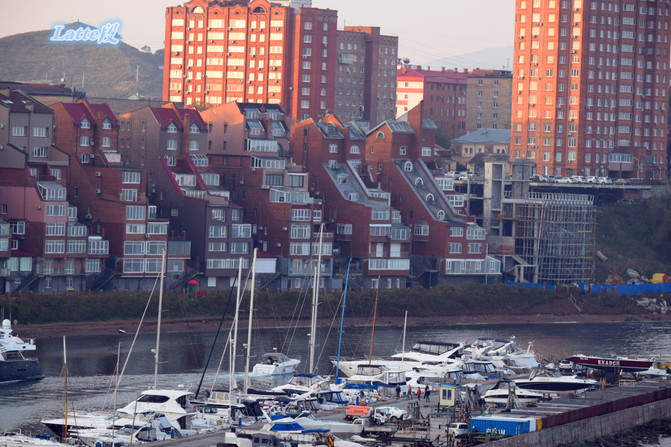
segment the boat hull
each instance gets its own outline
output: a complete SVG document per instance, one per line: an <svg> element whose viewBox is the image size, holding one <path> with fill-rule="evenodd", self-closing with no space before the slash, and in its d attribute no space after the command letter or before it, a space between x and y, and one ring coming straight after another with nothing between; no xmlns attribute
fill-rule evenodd
<svg viewBox="0 0 671 447"><path fill-rule="evenodd" d="M22 359L18 360L0 361L0 382L25 381L42 379L44 377L40 363L37 359Z"/></svg>
<svg viewBox="0 0 671 447"><path fill-rule="evenodd" d="M576 364L598 369L615 370L634 372L646 371L655 363L649 359L626 358L618 357L600 357L576 355L565 359L568 361L574 362Z"/></svg>
<svg viewBox="0 0 671 447"><path fill-rule="evenodd" d="M558 381L557 382L543 381L516 380L515 383L518 388L541 393L555 393L559 394L580 392L586 390L595 385L593 382L572 382L568 381L564 382Z"/></svg>

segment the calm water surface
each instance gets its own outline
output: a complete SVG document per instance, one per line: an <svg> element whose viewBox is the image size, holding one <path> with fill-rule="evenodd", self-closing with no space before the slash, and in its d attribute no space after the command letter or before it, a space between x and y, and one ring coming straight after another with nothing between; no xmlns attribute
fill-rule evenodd
<svg viewBox="0 0 671 447"><path fill-rule="evenodd" d="M408 327L406 337L406 350L419 340L466 342L479 337L517 337L520 346L526 348L531 340L539 359L556 360L577 353L591 354L606 353L633 355L658 355L671 356L671 323L565 323L436 325ZM123 406L145 389L153 386L155 335L142 333L136 341L117 395L117 405L112 400L117 364L125 362L134 334L67 337L68 391L68 406L76 411ZM38 382L0 385L0 431L20 427L36 429L41 419L61 416L64 408L63 351L63 338L37 339L38 353L46 378ZM160 344L159 387L185 387L196 390L215 337L214 332L163 332ZM253 331L252 352L257 355L276 347L292 356L301 357L300 370L304 370L308 362L308 329L301 328L293 330L264 329ZM338 329L320 328L317 338L318 373L325 375L334 374L329 357L336 357L338 350ZM370 351L371 332L370 328L357 327L344 329L341 356L367 357ZM403 345L402 327L378 327L375 332L374 355L384 357L401 350ZM223 361L222 372L216 376L227 334L221 333L213 351L202 391L214 385L225 386L228 382L228 359ZM238 337L236 379L242 378L245 364L243 343L247 340L246 328ZM267 378L253 378L254 386L271 386Z"/></svg>

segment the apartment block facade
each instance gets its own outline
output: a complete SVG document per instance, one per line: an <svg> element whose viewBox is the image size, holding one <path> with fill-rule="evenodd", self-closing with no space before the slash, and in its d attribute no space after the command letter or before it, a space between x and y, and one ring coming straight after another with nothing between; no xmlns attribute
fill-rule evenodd
<svg viewBox="0 0 671 447"><path fill-rule="evenodd" d="M591 0L517 0L515 14L515 50L513 74L513 99L511 125L511 156L536 162L538 172L547 175L607 175L613 177L667 179L667 133L669 69L669 6L667 2L636 0L603 1Z"/></svg>
<svg viewBox="0 0 671 447"><path fill-rule="evenodd" d="M426 117L432 119L438 127L437 139L445 145L453 138L466 134L467 90L467 81L469 74L465 71L447 70L443 67L439 70L433 70L429 67L423 68L419 66L403 66L398 69L397 75L396 108L396 117L402 116L422 102L425 104L424 111Z"/></svg>
<svg viewBox="0 0 671 447"><path fill-rule="evenodd" d="M510 129L512 90L512 75L510 71L474 69L467 79L467 99L466 130L470 132L479 129Z"/></svg>

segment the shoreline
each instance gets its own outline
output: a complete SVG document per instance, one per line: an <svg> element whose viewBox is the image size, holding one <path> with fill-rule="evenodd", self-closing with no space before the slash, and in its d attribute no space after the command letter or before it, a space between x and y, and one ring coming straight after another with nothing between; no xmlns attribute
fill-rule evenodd
<svg viewBox="0 0 671 447"><path fill-rule="evenodd" d="M457 325L547 323L567 324L576 323L615 323L638 322L660 322L671 321L671 316L651 313L635 314L539 314L520 315L456 315L435 317L431 319L416 317L408 317L407 324L411 326L431 326L451 324ZM136 333L140 321L126 320L113 320L111 321L79 322L67 322L43 324L19 325L14 329L14 333L25 339L45 339L66 336L101 335L117 334L121 329L127 333ZM160 330L170 332L215 332L219 326L221 317L205 317L201 318L163 319ZM253 326L260 328L284 328L290 326L281 320L266 318L256 318ZM376 326L403 326L405 318L393 316L380 316L376 322ZM348 317L346 326L372 326L372 320L367 317ZM140 333L156 332L157 320L148 320L143 323L140 329ZM293 322L292 326L309 327L309 320L305 319L297 323ZM333 320L320 319L317 324L321 327L329 326ZM221 328L230 327L231 318L227 316Z"/></svg>

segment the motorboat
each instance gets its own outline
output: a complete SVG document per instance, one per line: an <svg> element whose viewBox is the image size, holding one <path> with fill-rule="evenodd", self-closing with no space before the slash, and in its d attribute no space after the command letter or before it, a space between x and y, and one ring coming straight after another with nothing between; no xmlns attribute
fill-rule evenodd
<svg viewBox="0 0 671 447"><path fill-rule="evenodd" d="M253 374L264 375L294 374L301 360L290 358L282 352L273 351L262 355L262 361L254 365L253 370Z"/></svg>
<svg viewBox="0 0 671 447"><path fill-rule="evenodd" d="M490 404L494 404L498 406L506 406L512 408L517 408L523 406L527 406L536 402L543 398L542 394L528 390L518 388L515 382L507 379L497 381L495 385L486 392L483 397L486 403Z"/></svg>
<svg viewBox="0 0 671 447"><path fill-rule="evenodd" d="M406 382L406 372L403 370L393 370L382 364L366 364L358 364L357 373L351 376L346 378L344 387L351 389L389 387L394 388L398 385L404 385Z"/></svg>
<svg viewBox="0 0 671 447"><path fill-rule="evenodd" d="M422 368L430 366L442 366L457 362L464 352L464 343L458 343L427 341L419 341L412 346L411 350L393 354L387 359L381 359L371 360L377 363L382 363L391 369L408 371L414 367ZM370 360L365 360L359 359L357 360L342 360L338 362L333 359L333 364L338 366L341 371L347 376L351 376L356 374L359 365Z"/></svg>
<svg viewBox="0 0 671 447"><path fill-rule="evenodd" d="M653 366L654 360L650 358L644 358L630 357L602 354L590 356L591 355L577 354L565 359L575 364L595 369L626 372L640 372L648 370Z"/></svg>
<svg viewBox="0 0 671 447"><path fill-rule="evenodd" d="M184 390L158 389L150 389L141 393L139 397L125 406L117 410L117 414L132 418L137 415L150 414L161 414L168 420L173 427L182 431L187 430L192 430L192 418L198 414L195 407L191 402L192 392Z"/></svg>
<svg viewBox="0 0 671 447"><path fill-rule="evenodd" d="M11 321L8 319L4 319L0 328L0 382L4 382L34 380L44 378L39 359L26 357L25 354L35 352L36 346L33 339L25 341L17 336L12 334Z"/></svg>
<svg viewBox="0 0 671 447"><path fill-rule="evenodd" d="M535 354L532 350L533 342L532 340L525 351L517 345L516 337L513 336L507 339L487 338L477 338L465 352L475 359L484 359L491 360L495 367L500 370L508 369L518 373L529 371L540 366L539 362L536 359Z"/></svg>
<svg viewBox="0 0 671 447"><path fill-rule="evenodd" d="M306 429L315 428L324 428L329 430L329 432L336 436L347 438L354 435L360 435L365 425L345 422L322 419L318 419L311 413L303 412L294 418L296 422Z"/></svg>
<svg viewBox="0 0 671 447"><path fill-rule="evenodd" d="M543 393L562 394L582 392L590 388L595 388L600 385L598 381L577 374L571 375L563 375L558 371L545 368L537 368L532 371L528 378L524 379L514 379L517 388Z"/></svg>
<svg viewBox="0 0 671 447"><path fill-rule="evenodd" d="M497 369L490 360L478 360L466 358L461 365L462 373L465 380L470 381L482 381L492 379L499 379L503 376L503 372Z"/></svg>
<svg viewBox="0 0 671 447"><path fill-rule="evenodd" d="M24 434L19 431L4 432L0 437L0 447L28 447L32 446L41 447L63 447L63 444L49 436L32 437Z"/></svg>
<svg viewBox="0 0 671 447"><path fill-rule="evenodd" d="M282 393L288 395L302 394L321 391L330 391L330 385L328 380L318 374L306 373L300 373L294 375L289 381L288 383L275 387L270 390L273 393Z"/></svg>

